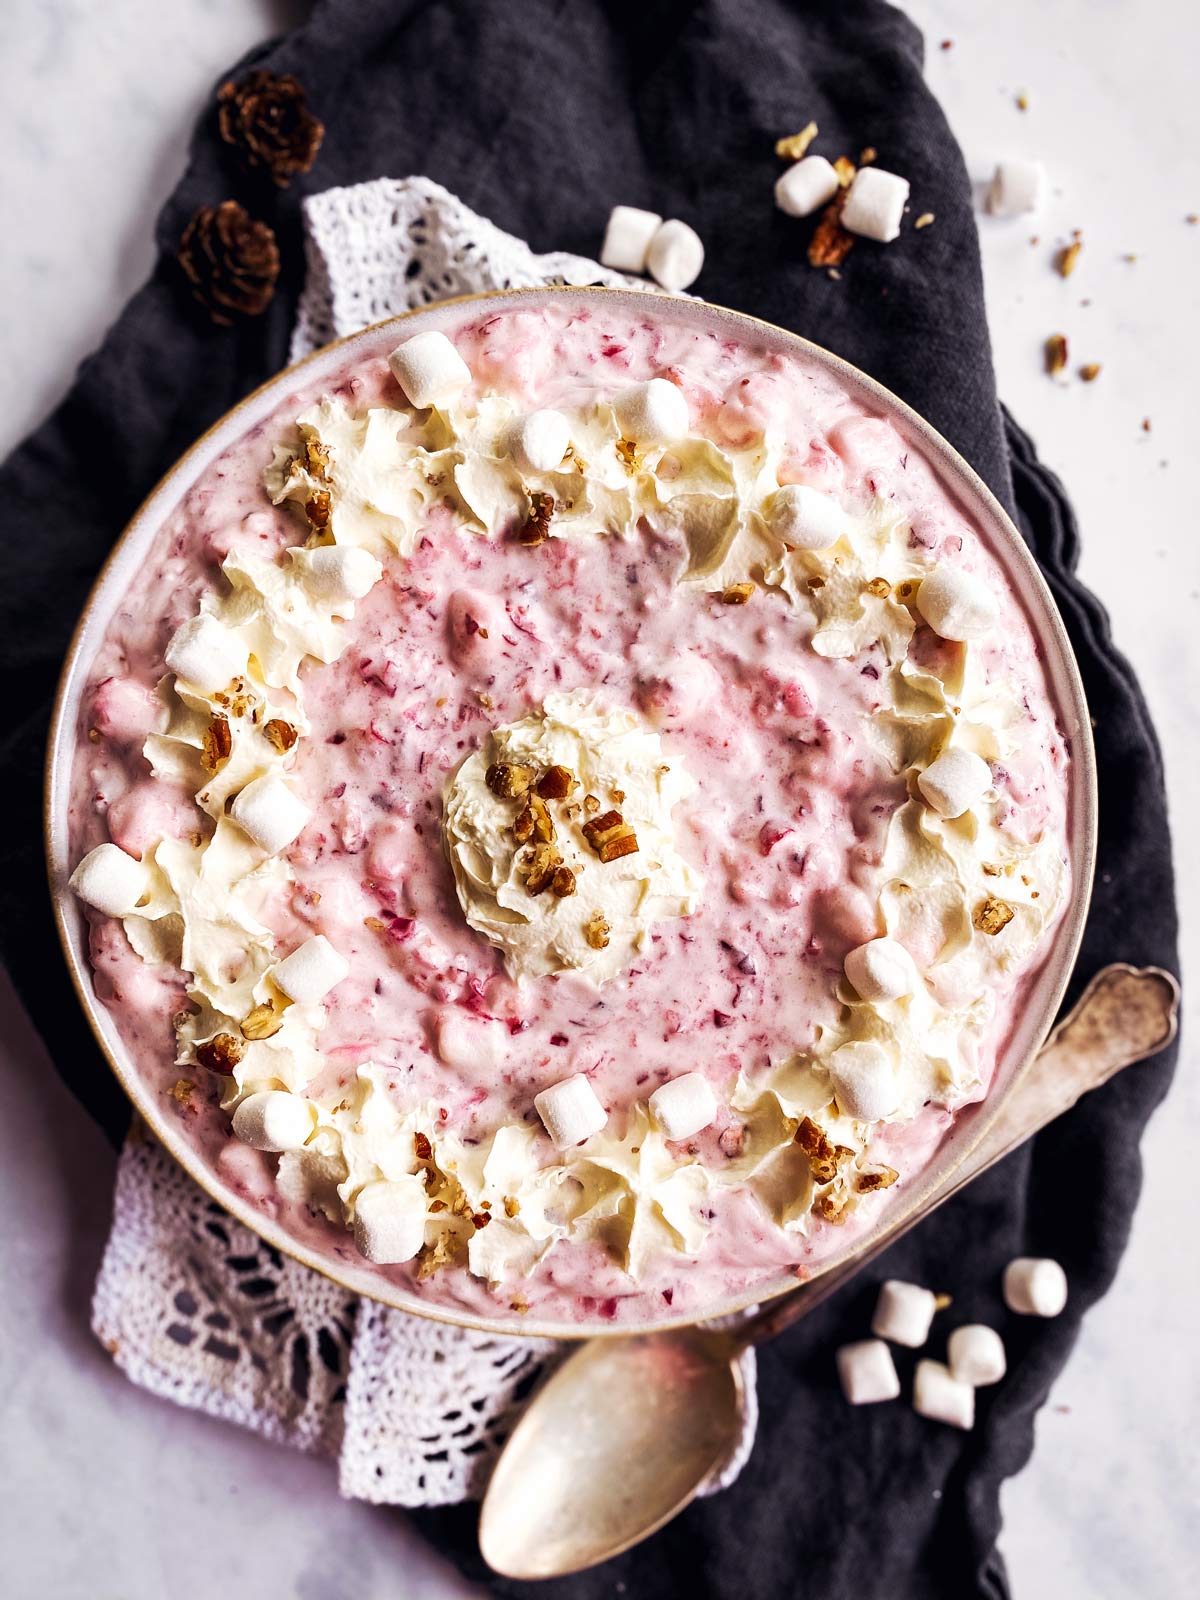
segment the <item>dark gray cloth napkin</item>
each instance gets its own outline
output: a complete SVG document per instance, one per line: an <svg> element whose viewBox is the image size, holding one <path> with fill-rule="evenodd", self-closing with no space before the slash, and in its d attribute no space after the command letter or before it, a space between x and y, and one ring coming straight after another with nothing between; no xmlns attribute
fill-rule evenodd
<svg viewBox="0 0 1200 1600"><path fill-rule="evenodd" d="M1172 869L1159 747L1132 670L1113 646L1102 606L1075 578L1079 536L1063 490L995 399L970 188L961 155L922 77L922 40L909 21L878 0L788 4L781 0L320 0L306 26L241 63L297 75L328 132L314 170L284 191L241 173L206 113L184 177L158 219L159 262L52 418L0 468L7 578L0 596L0 659L6 687L0 761L11 820L0 842L0 936L5 960L66 1081L116 1140L129 1113L83 1022L62 970L45 893L40 847L40 770L51 697L72 626L100 563L143 496L188 444L235 400L283 365L304 265L298 202L304 194L373 177L425 173L535 248L595 254L610 205L632 203L691 221L709 249L698 293L796 330L855 362L908 401L950 439L1016 514L1068 623L1095 717L1101 784L1100 870L1074 990L1111 959L1178 967ZM829 1600L958 1600L1009 1593L997 1545L1000 1483L1029 1457L1035 1415L1067 1357L1084 1314L1113 1281L1141 1183L1137 1137L1171 1080L1174 1049L1111 1082L897 1245L827 1305L761 1353L759 1446L733 1489L694 1506L646 1545L587 1575L534 1586L492 1581L500 1595L766 1600L797 1593ZM1009 1344L1010 1376L980 1397L978 1427L966 1436L919 1419L902 1404L850 1411L835 1388L833 1345L866 1331L876 1283L887 1275L938 1285L954 1295L953 1319L993 1322ZM913 212L934 212L935 224L884 249L860 243L835 280L806 264L810 228L773 209L774 140L815 118L824 151L856 157L865 145L913 184ZM172 257L195 207L235 197L276 229L284 261L278 295L264 316L221 330L190 305ZM1017 1253L1052 1254L1066 1265L1072 1292L1065 1315L1050 1323L1008 1316L997 1292L1003 1264ZM418 1514L428 1537L483 1581L470 1507Z"/></svg>

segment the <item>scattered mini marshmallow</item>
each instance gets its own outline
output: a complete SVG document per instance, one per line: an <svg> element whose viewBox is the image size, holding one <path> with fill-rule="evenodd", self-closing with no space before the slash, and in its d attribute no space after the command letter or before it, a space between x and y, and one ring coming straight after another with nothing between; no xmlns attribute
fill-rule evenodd
<svg viewBox="0 0 1200 1600"><path fill-rule="evenodd" d="M791 217L805 218L829 202L837 192L840 185L836 170L826 158L814 155L805 157L787 169L777 181L774 192L776 206Z"/></svg>
<svg viewBox="0 0 1200 1600"><path fill-rule="evenodd" d="M310 1101L284 1090L267 1090L251 1094L237 1105L232 1118L232 1130L239 1140L255 1149L267 1152L280 1152L301 1149L316 1127L317 1114L315 1105Z"/></svg>
<svg viewBox="0 0 1200 1600"><path fill-rule="evenodd" d="M881 1340L873 1339L847 1344L836 1351L836 1361L839 1378L845 1399L852 1405L870 1404L895 1399L900 1395L900 1382L890 1350Z"/></svg>
<svg viewBox="0 0 1200 1600"><path fill-rule="evenodd" d="M894 1069L890 1056L881 1044L872 1040L847 1042L831 1053L828 1064L838 1105L843 1113L863 1122L879 1121L893 1113L899 1102L899 1092Z"/></svg>
<svg viewBox="0 0 1200 1600"><path fill-rule="evenodd" d="M762 513L772 533L789 547L807 550L823 550L833 544L846 529L847 517L838 501L832 497L803 485L789 484L770 492L763 502Z"/></svg>
<svg viewBox="0 0 1200 1600"><path fill-rule="evenodd" d="M871 1325L872 1332L879 1337L913 1349L919 1348L926 1343L937 1306L937 1298L933 1292L920 1286L900 1280L887 1280L881 1285Z"/></svg>
<svg viewBox="0 0 1200 1600"><path fill-rule="evenodd" d="M690 420L686 398L676 385L663 378L655 378L646 382L633 385L620 393L613 402L615 414L623 435L639 445L648 446L673 443L685 437L688 432Z"/></svg>
<svg viewBox="0 0 1200 1600"><path fill-rule="evenodd" d="M208 613L201 613L184 622L174 634L165 651L165 665L176 677L205 694L222 689L247 668L248 648L237 634Z"/></svg>
<svg viewBox="0 0 1200 1600"><path fill-rule="evenodd" d="M393 1181L378 1180L365 1185L355 1197L354 1237L357 1250L368 1260L377 1264L397 1264L410 1260L421 1248L424 1242L427 1203L424 1183L418 1175L412 1173Z"/></svg>
<svg viewBox="0 0 1200 1600"><path fill-rule="evenodd" d="M915 987L916 973L912 959L905 947L889 937L879 937L849 951L844 960L844 968L847 979L862 999L871 1002L892 1000L911 993Z"/></svg>
<svg viewBox="0 0 1200 1600"><path fill-rule="evenodd" d="M991 771L986 762L975 753L959 747L953 747L942 752L917 778L917 785L926 803L943 818L952 819L961 816L977 802L992 785Z"/></svg>
<svg viewBox="0 0 1200 1600"><path fill-rule="evenodd" d="M514 450L519 462L526 470L536 472L551 472L560 467L571 442L570 426L566 417L557 410L547 408L533 411L523 419L518 429L514 443Z"/></svg>
<svg viewBox="0 0 1200 1600"><path fill-rule="evenodd" d="M1003 1296L1009 1309L1017 1314L1053 1317L1061 1313L1067 1303L1068 1289L1066 1274L1059 1262L1046 1258L1017 1258L1007 1266L1003 1280Z"/></svg>
<svg viewBox="0 0 1200 1600"><path fill-rule="evenodd" d="M324 935L319 934L309 938L271 969L271 976L278 987L288 998L301 1005L315 1005L349 974L349 963L329 942Z"/></svg>
<svg viewBox="0 0 1200 1600"><path fill-rule="evenodd" d="M610 214L599 258L603 265L612 269L640 275L645 272L647 252L651 241L664 220L658 214L637 208L617 205Z"/></svg>
<svg viewBox="0 0 1200 1600"><path fill-rule="evenodd" d="M231 811L233 819L255 843L271 855L283 850L297 838L309 819L311 813L283 779L272 773L249 782L236 796Z"/></svg>
<svg viewBox="0 0 1200 1600"><path fill-rule="evenodd" d="M607 1113L584 1074L576 1074L545 1089L535 1096L534 1105L551 1139L558 1148L565 1149L578 1144L603 1128L607 1121Z"/></svg>
<svg viewBox="0 0 1200 1600"><path fill-rule="evenodd" d="M678 293L690 287L701 274L705 257L704 246L698 234L686 223L677 219L671 219L662 223L651 240L646 255L646 268L659 284L671 292Z"/></svg>
<svg viewBox="0 0 1200 1600"><path fill-rule="evenodd" d="M688 1072L664 1083L649 1096L649 1106L665 1136L672 1141L686 1139L710 1125L717 1111L716 1098L707 1080L699 1072Z"/></svg>
<svg viewBox="0 0 1200 1600"><path fill-rule="evenodd" d="M995 1330L983 1324L968 1324L953 1330L948 1339L948 1362L952 1377L975 1388L999 1382L1006 1372L1006 1360L1003 1342Z"/></svg>
<svg viewBox="0 0 1200 1600"><path fill-rule="evenodd" d="M884 243L892 241L899 235L902 216L909 197L910 187L908 180L873 165L859 169L852 181L840 217L841 224L847 231Z"/></svg>
<svg viewBox="0 0 1200 1600"><path fill-rule="evenodd" d="M147 891L149 875L147 866L110 841L96 847L82 858L70 876L69 886L79 898L108 916L123 917L133 912Z"/></svg>
<svg viewBox="0 0 1200 1600"><path fill-rule="evenodd" d="M942 565L921 582L916 598L916 605L925 621L943 638L954 641L968 641L982 637L995 625L998 617L998 607L992 594L980 581L955 567Z"/></svg>
<svg viewBox="0 0 1200 1600"><path fill-rule="evenodd" d="M391 370L409 402L418 409L445 404L464 388L471 380L471 372L451 341L442 332L430 331L413 336L397 347L388 358Z"/></svg>
<svg viewBox="0 0 1200 1600"><path fill-rule="evenodd" d="M363 599L382 577L383 567L370 552L358 546L320 546L304 553L307 559L304 564L308 579L308 588L314 597L331 604L353 602Z"/></svg>
<svg viewBox="0 0 1200 1600"><path fill-rule="evenodd" d="M956 1379L944 1364L930 1359L922 1359L917 1363L914 1380L913 1404L915 1411L924 1416L967 1431L974 1426L974 1390L970 1384Z"/></svg>
<svg viewBox="0 0 1200 1600"><path fill-rule="evenodd" d="M986 208L989 213L1001 217L1010 217L1037 211L1045 201L1046 175L1041 162L1025 159L1015 159L998 163L986 197Z"/></svg>

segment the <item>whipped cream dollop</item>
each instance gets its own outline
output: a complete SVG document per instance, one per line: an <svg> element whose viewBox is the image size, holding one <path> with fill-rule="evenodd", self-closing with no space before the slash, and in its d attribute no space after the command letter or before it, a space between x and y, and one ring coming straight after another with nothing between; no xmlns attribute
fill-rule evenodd
<svg viewBox="0 0 1200 1600"><path fill-rule="evenodd" d="M677 850L673 810L696 786L678 762L667 763L659 734L632 710L605 710L586 690L547 695L539 712L494 730L482 748L464 761L452 779L445 806L442 831L466 921L502 951L509 976L527 979L568 970L582 971L599 984L613 976L643 949L655 924L696 910L704 879ZM552 836L544 842L556 868L569 872L567 893L556 894L553 883L537 890L536 837L521 840L516 826L529 801L525 794L505 798L488 785L488 772L503 766L529 769L531 795L537 796L536 777L553 768L567 772L573 786L568 795L542 803ZM637 849L611 860L602 861L584 832L591 820L615 813L633 832Z"/></svg>

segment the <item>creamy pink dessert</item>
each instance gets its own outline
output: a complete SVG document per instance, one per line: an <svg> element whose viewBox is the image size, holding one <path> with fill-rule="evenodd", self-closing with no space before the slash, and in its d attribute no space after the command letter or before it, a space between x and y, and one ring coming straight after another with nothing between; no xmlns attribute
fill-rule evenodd
<svg viewBox="0 0 1200 1600"><path fill-rule="evenodd" d="M817 1264L884 1215L929 1162L960 1108L986 1095L1025 985L1043 961L1068 893L1068 758L1029 621L979 530L920 454L813 362L699 329L654 300L635 316L598 298L473 315L292 396L199 478L168 521L98 651L78 742L71 824L75 887L88 907L95 980L141 1074L210 1165L253 1206L329 1257L357 1262L445 1309L558 1323L688 1316Z"/></svg>

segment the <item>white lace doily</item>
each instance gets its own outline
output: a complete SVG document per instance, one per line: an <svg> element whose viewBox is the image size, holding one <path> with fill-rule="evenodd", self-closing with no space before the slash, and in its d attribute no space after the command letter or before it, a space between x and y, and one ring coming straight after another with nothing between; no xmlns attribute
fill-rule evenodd
<svg viewBox="0 0 1200 1600"><path fill-rule="evenodd" d="M522 1400L565 1351L556 1341L481 1334L407 1315L357 1297L279 1253L220 1209L137 1123L119 1159L113 1222L93 1302L93 1329L128 1378L162 1397L240 1424L296 1449L337 1456L342 1494L407 1507L441 1505L477 1497ZM292 359L372 322L441 298L492 288L555 282L650 286L564 252L538 256L428 179L411 177L328 191L305 202L307 278L291 346ZM757 1416L754 1354L743 1356L747 1422L736 1449L706 1492L726 1487L737 1476L753 1445Z"/></svg>

